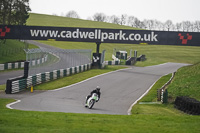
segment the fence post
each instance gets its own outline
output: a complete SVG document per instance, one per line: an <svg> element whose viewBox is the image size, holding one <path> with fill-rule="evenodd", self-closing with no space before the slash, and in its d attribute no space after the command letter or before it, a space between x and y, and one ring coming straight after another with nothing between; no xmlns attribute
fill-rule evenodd
<svg viewBox="0 0 200 133"><path fill-rule="evenodd" d="M6 88L5 93L7 94L11 94L12 90L12 80L7 80L6 84Z"/></svg>
<svg viewBox="0 0 200 133"><path fill-rule="evenodd" d="M168 93L167 88L163 93L163 103L167 103L168 101Z"/></svg>
<svg viewBox="0 0 200 133"><path fill-rule="evenodd" d="M28 76L29 66L29 62L26 61L24 65L24 78L27 78Z"/></svg>

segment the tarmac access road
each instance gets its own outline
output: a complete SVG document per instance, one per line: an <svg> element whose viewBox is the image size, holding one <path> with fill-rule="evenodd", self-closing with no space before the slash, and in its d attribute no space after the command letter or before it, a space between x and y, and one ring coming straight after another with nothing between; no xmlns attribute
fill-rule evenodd
<svg viewBox="0 0 200 133"><path fill-rule="evenodd" d="M161 77L167 74L171 73L175 71L179 68L189 64L175 63L165 63L159 65L144 67L133 67L112 72L91 78L82 82L69 86L61 88L54 90L39 92L35 92L31 94L30 92L22 92L22 93L6 95L7 94L0 93L0 97L10 97L18 99L17 103L13 103L7 106L10 108L21 110L42 111L55 112L78 113L108 114L112 114L127 115L129 109L134 102L139 98L149 89L151 85ZM85 97L97 86L101 86L101 99L96 103L92 109L88 109L84 107Z"/></svg>

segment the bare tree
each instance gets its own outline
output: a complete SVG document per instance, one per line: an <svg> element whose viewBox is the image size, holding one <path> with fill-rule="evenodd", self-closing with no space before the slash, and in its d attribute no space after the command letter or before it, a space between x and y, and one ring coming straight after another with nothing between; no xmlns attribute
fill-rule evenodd
<svg viewBox="0 0 200 133"><path fill-rule="evenodd" d="M120 22L120 18L114 15L110 16L112 17L109 17L110 22L115 24L119 24Z"/></svg>
<svg viewBox="0 0 200 133"><path fill-rule="evenodd" d="M143 26L142 27L142 22L137 18L133 16L129 16L128 18L128 22L127 22L129 26L137 28L142 28Z"/></svg>
<svg viewBox="0 0 200 133"><path fill-rule="evenodd" d="M135 16L134 22L135 20L135 26L136 28L140 28L141 26L141 21L137 18Z"/></svg>
<svg viewBox="0 0 200 133"><path fill-rule="evenodd" d="M195 21L194 25L197 32L200 32L200 21Z"/></svg>
<svg viewBox="0 0 200 133"><path fill-rule="evenodd" d="M122 13L120 21L120 25L125 25L126 23L126 21L127 15L123 14Z"/></svg>
<svg viewBox="0 0 200 133"><path fill-rule="evenodd" d="M135 17L133 16L129 16L128 19L128 25L132 27L135 27Z"/></svg>
<svg viewBox="0 0 200 133"><path fill-rule="evenodd" d="M155 24L154 29L155 30L162 30L162 25L161 24L163 23L157 20L154 20L154 26Z"/></svg>
<svg viewBox="0 0 200 133"><path fill-rule="evenodd" d="M106 16L104 13L96 13L95 15L94 13L93 20L96 21L105 22L107 17Z"/></svg>
<svg viewBox="0 0 200 133"><path fill-rule="evenodd" d="M190 31L193 32L195 32L196 29L195 24L194 22L189 22L191 23L190 27Z"/></svg>
<svg viewBox="0 0 200 133"><path fill-rule="evenodd" d="M146 29L148 28L148 20L145 19L142 23L143 23L143 28Z"/></svg>
<svg viewBox="0 0 200 133"><path fill-rule="evenodd" d="M144 29L145 29L145 25L143 21L140 21L140 25L139 28Z"/></svg>
<svg viewBox="0 0 200 133"><path fill-rule="evenodd" d="M146 20L147 27L150 31L151 30L154 28L155 24L154 25L154 20Z"/></svg>
<svg viewBox="0 0 200 133"><path fill-rule="evenodd" d="M165 23L165 28L166 26L167 31L171 31L169 30L173 28L173 24L171 20L167 20Z"/></svg>
<svg viewBox="0 0 200 133"><path fill-rule="evenodd" d="M180 31L182 26L182 24L180 23L176 23L175 27L176 31Z"/></svg>
<svg viewBox="0 0 200 133"><path fill-rule="evenodd" d="M66 14L66 17L75 18L80 18L76 11L72 11L74 10L70 11Z"/></svg>
<svg viewBox="0 0 200 133"><path fill-rule="evenodd" d="M183 27L183 31L187 31L188 32L190 30L191 26L191 22L189 21L184 21L183 23L182 21Z"/></svg>

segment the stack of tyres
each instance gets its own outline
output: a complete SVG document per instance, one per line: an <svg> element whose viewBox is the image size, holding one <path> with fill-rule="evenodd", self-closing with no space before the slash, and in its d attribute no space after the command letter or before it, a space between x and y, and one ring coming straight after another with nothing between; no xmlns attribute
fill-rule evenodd
<svg viewBox="0 0 200 133"><path fill-rule="evenodd" d="M178 96L175 101L175 108L176 108L186 113L194 115L200 115L200 102L193 98L186 97L184 96Z"/></svg>

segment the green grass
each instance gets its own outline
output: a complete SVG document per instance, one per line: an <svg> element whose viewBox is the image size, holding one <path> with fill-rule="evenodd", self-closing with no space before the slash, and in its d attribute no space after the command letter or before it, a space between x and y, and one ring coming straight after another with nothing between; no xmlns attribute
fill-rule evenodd
<svg viewBox="0 0 200 133"><path fill-rule="evenodd" d="M8 99L0 99L0 132L7 133L7 132L12 133L33 133L37 132L42 133L78 133L109 132L113 133L120 132L126 132L130 133L134 132L143 133L161 133L159 132L168 133L198 133L200 130L199 123L200 125L200 116L195 116L187 115L173 108L173 104L157 105L152 105L136 104L133 108L132 115L128 116L124 115L112 115L90 114L81 114L67 113L45 112L27 111L11 110L6 108L5 105L9 103L15 101ZM159 80L152 89L151 91L155 91L156 89L160 87L167 81L168 81L171 75L167 75ZM139 101L152 101L156 96L151 92Z"/></svg>
<svg viewBox="0 0 200 133"><path fill-rule="evenodd" d="M25 43L22 42L17 40L11 40L7 39L5 44L1 43L0 44L0 64L5 63L11 62L22 61L26 60L26 55L24 51L23 50L25 47ZM29 44L29 49L34 48L39 48L34 45Z"/></svg>
<svg viewBox="0 0 200 133"><path fill-rule="evenodd" d="M188 96L194 98L198 100L200 100L200 63L190 66L187 66L179 69L176 74L174 79L173 80L173 81L168 87L169 96L174 99L177 97L175 96Z"/></svg>
<svg viewBox="0 0 200 133"><path fill-rule="evenodd" d="M65 27L73 27L90 28L103 28L120 29L138 29L133 27L118 25L119 24L114 24L103 22L92 21L79 19L70 18L58 16L47 15L41 14L31 13L29 19L27 21L27 25L36 26L48 26Z"/></svg>
<svg viewBox="0 0 200 133"><path fill-rule="evenodd" d="M5 90L6 86L6 84L2 84L4 85L0 85L0 92Z"/></svg>
<svg viewBox="0 0 200 133"><path fill-rule="evenodd" d="M109 72L114 71L120 69L126 68L127 67L117 66L108 66L104 69L91 69L91 70L76 74L70 76L55 80L50 82L44 83L40 85L34 87L35 90L50 90L59 88L67 86L73 84L77 83L84 80L95 76L98 75Z"/></svg>

